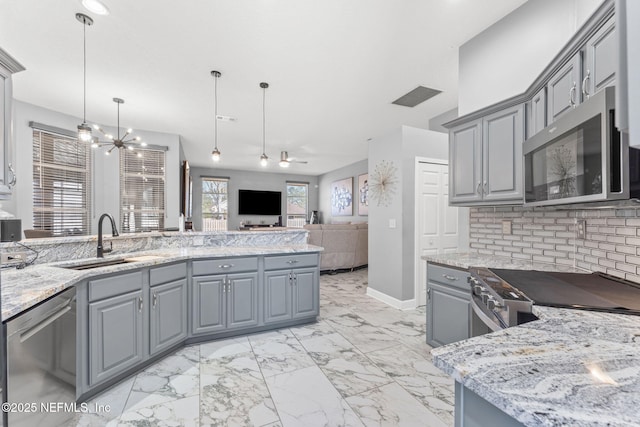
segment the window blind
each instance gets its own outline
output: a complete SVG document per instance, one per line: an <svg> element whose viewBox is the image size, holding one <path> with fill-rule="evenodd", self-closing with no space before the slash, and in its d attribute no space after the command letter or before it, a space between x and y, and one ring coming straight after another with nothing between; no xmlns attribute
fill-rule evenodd
<svg viewBox="0 0 640 427"><path fill-rule="evenodd" d="M135 148L135 150L122 149L118 150L120 154L120 222L122 232L132 232L164 229L165 211L165 150Z"/></svg>
<svg viewBox="0 0 640 427"><path fill-rule="evenodd" d="M53 236L77 235L90 234L91 228L91 146L73 138L37 129L33 129L33 223L34 229L51 231Z"/></svg>

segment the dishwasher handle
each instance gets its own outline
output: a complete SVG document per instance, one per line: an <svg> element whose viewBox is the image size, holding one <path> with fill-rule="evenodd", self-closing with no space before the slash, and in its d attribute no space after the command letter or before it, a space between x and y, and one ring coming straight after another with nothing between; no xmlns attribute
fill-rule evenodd
<svg viewBox="0 0 640 427"><path fill-rule="evenodd" d="M68 305L65 306L56 312L55 312L34 326L21 333L20 334L20 342L22 343L30 338L45 328L59 318L71 310L71 300Z"/></svg>

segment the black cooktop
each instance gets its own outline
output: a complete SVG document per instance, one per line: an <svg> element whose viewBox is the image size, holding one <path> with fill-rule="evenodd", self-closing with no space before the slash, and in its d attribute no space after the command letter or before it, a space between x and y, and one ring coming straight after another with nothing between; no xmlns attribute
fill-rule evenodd
<svg viewBox="0 0 640 427"><path fill-rule="evenodd" d="M496 275L523 293L536 304L539 305L568 308L575 308L611 312L640 315L640 285L635 283L620 279L601 273L582 274L578 273L565 273L523 270L489 269Z"/></svg>

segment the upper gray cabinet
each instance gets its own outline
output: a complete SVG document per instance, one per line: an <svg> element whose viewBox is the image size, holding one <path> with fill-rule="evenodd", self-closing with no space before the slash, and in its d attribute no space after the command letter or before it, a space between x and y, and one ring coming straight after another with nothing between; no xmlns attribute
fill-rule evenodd
<svg viewBox="0 0 640 427"><path fill-rule="evenodd" d="M534 135L541 130L545 128L547 124L546 109L547 102L546 101L546 88L542 87L526 105L527 107L527 138Z"/></svg>
<svg viewBox="0 0 640 427"><path fill-rule="evenodd" d="M584 51L582 91L583 100L600 90L615 83L616 72L618 61L618 53L614 18L610 18L587 42Z"/></svg>
<svg viewBox="0 0 640 427"><path fill-rule="evenodd" d="M581 65L580 54L578 53L571 58L559 71L552 76L547 85L548 106L547 111L547 123L551 123L558 119L561 115L567 112L580 103Z"/></svg>
<svg viewBox="0 0 640 427"><path fill-rule="evenodd" d="M450 203L460 205L521 203L523 198L522 187L522 145L524 138L524 105L517 105L475 121L450 129Z"/></svg>
<svg viewBox="0 0 640 427"><path fill-rule="evenodd" d="M4 51L0 47L0 199L6 199L10 197L12 187L15 183L15 174L13 168L11 156L11 136L12 94L12 74L24 70L24 67Z"/></svg>

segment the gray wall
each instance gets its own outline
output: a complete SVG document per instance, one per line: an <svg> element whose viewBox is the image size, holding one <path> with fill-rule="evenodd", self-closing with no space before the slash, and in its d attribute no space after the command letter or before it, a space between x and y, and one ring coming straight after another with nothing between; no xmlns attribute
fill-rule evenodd
<svg viewBox="0 0 640 427"><path fill-rule="evenodd" d="M202 231L202 211L201 207L202 193L202 177L224 177L229 178L228 191L228 230L237 229L242 221L250 221L254 224L275 224L278 220L278 216L268 216L238 215L238 189L245 189L267 191L282 191L282 208L283 224L286 224L286 181L305 182L309 183L309 210L318 210L318 180L317 176L247 171L213 168L191 167L190 172L193 184L192 204L193 208L193 224L197 231Z"/></svg>
<svg viewBox="0 0 640 427"><path fill-rule="evenodd" d="M32 121L74 131L82 119L16 100L13 105L14 158L17 180L11 199L2 201L2 208L22 219L22 229L33 229L32 185L33 181L33 132L28 122ZM111 213L117 221L119 217L119 161L117 155L104 156L105 148L94 151L94 156L92 234L97 234L97 219L104 212ZM179 201L180 185L179 136L148 131L136 130L134 134L150 144L169 147L166 156L166 201L165 227L177 227L180 205ZM105 126L106 131L115 133L116 129Z"/></svg>
<svg viewBox="0 0 640 427"><path fill-rule="evenodd" d="M368 162L366 159L352 164L319 176L318 178L319 192L319 215L322 223L331 223L332 221L349 222L368 222L368 216L362 216L358 215L358 205L357 201L358 191L358 176L367 173L368 169ZM353 177L353 192L354 198L353 211L353 215L349 216L341 216L331 217L331 185L333 181Z"/></svg>
<svg viewBox="0 0 640 427"><path fill-rule="evenodd" d="M369 287L401 301L414 299L415 283L415 190L416 158L425 158L446 160L448 156L447 136L442 133L405 126L382 137L373 139L369 144L369 172L371 177L377 165L383 161L392 162L397 169L396 191L389 206L379 206L374 200L370 201L369 212ZM390 221L395 221L397 227L391 228Z"/></svg>
<svg viewBox="0 0 640 427"><path fill-rule="evenodd" d="M459 114L464 115L507 98L524 92L545 67L559 52L564 45L600 4L604 0L529 0L520 7L460 47L459 54Z"/></svg>

